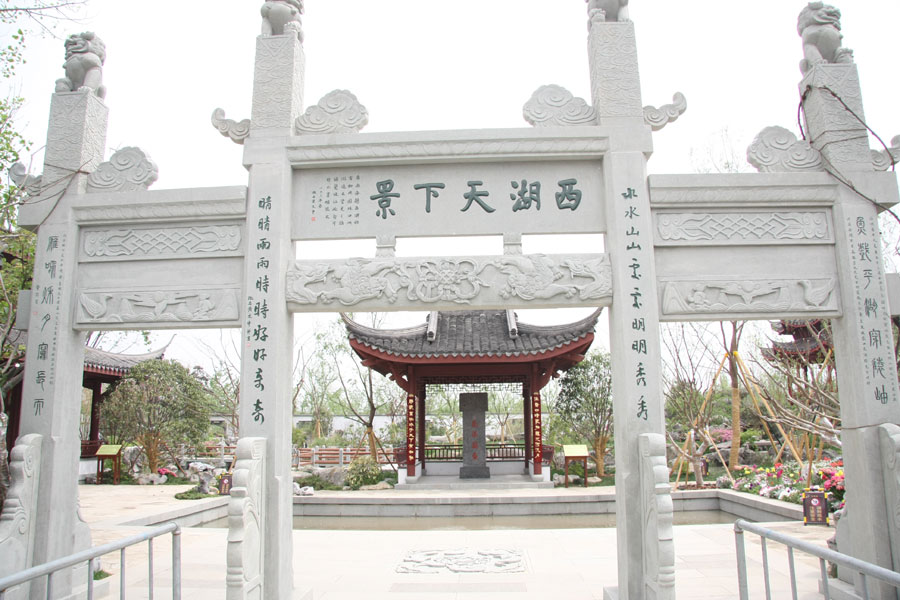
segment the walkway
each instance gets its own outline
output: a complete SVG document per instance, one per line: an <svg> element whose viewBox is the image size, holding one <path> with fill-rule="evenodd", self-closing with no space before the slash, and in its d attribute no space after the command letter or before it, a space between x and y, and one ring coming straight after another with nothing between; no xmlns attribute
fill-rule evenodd
<svg viewBox="0 0 900 600"><path fill-rule="evenodd" d="M363 598L370 600L543 600L554 597L575 600L601 600L604 587L616 584L616 542L614 529L545 529L541 530L437 531L294 531L294 565L295 599L344 600ZM733 532L728 524L675 527L677 590L678 599L716 600L737 598ZM185 486L138 487L81 485L81 514L93 527L95 544L118 539L141 528L118 524L185 506L185 502L172 497ZM183 599L203 600L224 598L226 529L185 528L183 535ZM480 550L504 549L521 552L526 570L518 573L411 574L397 572L397 568L409 551L463 549ZM127 555L128 600L146 598L146 544ZM773 597L790 597L785 554L777 545L770 545L770 563L773 567ZM817 590L818 562L803 558L797 562L802 599L821 598ZM778 522L772 528L821 544L833 534L833 529ZM154 546L157 567L163 567L155 582L157 598L164 598L169 581L170 544L162 539ZM763 598L759 544L747 534L751 573L757 583L753 598ZM118 556L109 556L102 566L114 574L112 598L118 598ZM572 494L584 493L580 488L569 488ZM547 490L533 490L533 494L546 494ZM388 491L382 494L416 493Z"/></svg>

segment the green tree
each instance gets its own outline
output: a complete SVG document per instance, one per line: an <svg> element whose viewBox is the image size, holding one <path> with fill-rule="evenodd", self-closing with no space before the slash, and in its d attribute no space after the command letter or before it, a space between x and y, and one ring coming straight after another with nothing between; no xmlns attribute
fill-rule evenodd
<svg viewBox="0 0 900 600"><path fill-rule="evenodd" d="M372 458L377 461L377 449L380 444L374 428L375 415L391 410L397 396L394 383L385 378L373 373L372 369L363 365L356 354L350 348L342 321L337 321L336 325L317 338L317 344L329 358L338 382L341 407L347 417L359 423L364 428L364 436ZM383 321L383 315L371 313L369 326L377 328Z"/></svg>
<svg viewBox="0 0 900 600"><path fill-rule="evenodd" d="M605 475L604 461L613 426L612 384L610 354L602 351L593 351L582 362L568 370L560 380L560 391L554 406L556 414L574 431L589 442L594 450L598 476Z"/></svg>
<svg viewBox="0 0 900 600"><path fill-rule="evenodd" d="M139 364L115 384L104 405L101 420L104 428L116 429L123 439L129 438L142 447L151 472L156 472L164 453L174 460L176 447L181 444L196 445L204 440L209 430L209 420L213 403L209 393L201 382L185 367L174 361L151 360Z"/></svg>
<svg viewBox="0 0 900 600"><path fill-rule="evenodd" d="M312 439L322 438L330 433L334 407L340 403L339 393L336 388L337 375L330 356L325 354L324 346L319 346L320 351L307 360L302 360L303 364L302 375L298 387L296 408L312 415L313 419L310 435Z"/></svg>

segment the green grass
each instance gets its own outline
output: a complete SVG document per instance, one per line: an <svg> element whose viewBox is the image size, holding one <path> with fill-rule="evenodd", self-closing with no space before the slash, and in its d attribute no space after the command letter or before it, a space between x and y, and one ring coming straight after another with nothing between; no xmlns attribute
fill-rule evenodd
<svg viewBox="0 0 900 600"><path fill-rule="evenodd" d="M210 498L215 497L219 494L203 494L196 491L192 489L184 492L174 494L174 498L181 500L192 500Z"/></svg>

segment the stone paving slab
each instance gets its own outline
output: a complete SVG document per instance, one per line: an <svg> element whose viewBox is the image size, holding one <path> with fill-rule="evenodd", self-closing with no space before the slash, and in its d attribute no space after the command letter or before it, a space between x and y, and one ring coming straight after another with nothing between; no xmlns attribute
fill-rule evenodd
<svg viewBox="0 0 900 600"><path fill-rule="evenodd" d="M461 600L525 600L553 598L601 600L603 587L616 586L616 529L596 529L407 531L342 531L310 530L293 532L294 600L390 599ZM675 526L676 564L676 589L679 599L713 600L738 597L732 525ZM116 540L142 529L120 524L181 509L190 501L175 500L173 495L189 486L140 487L136 486L80 486L82 514L92 527L95 544ZM183 599L190 600L225 598L226 529L183 528L182 541ZM523 551L525 571L520 573L443 573L425 574L397 573L397 568L408 551L458 548L493 549L501 547ZM126 580L129 600L147 598L146 543L126 553ZM171 576L171 547L168 535L153 545L157 572L154 582L156 597L167 597ZM786 552L777 544L769 543L773 597L789 597ZM818 560L796 556L801 599L821 598L817 591ZM760 545L754 535L746 534L749 575L754 584L750 598L763 598ZM769 524L774 529L823 545L834 529L823 527L805 527L796 521ZM114 574L112 598L118 598L118 554L103 559L103 568ZM548 490L529 490L529 494L542 495ZM571 493L585 493L571 488Z"/></svg>

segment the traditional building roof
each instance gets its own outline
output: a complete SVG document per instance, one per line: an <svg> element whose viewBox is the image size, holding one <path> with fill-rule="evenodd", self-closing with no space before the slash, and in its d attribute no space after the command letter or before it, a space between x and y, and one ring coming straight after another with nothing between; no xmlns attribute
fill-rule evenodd
<svg viewBox="0 0 900 600"><path fill-rule="evenodd" d="M571 324L543 326L520 323L512 310L484 310L473 311L431 312L425 324L404 329L375 329L361 325L344 316L351 343L356 348L360 346L385 356L400 359L491 359L536 358L582 340L589 344L601 310L596 311L586 318Z"/></svg>
<svg viewBox="0 0 900 600"><path fill-rule="evenodd" d="M108 352L89 347L85 348L84 372L122 376L135 366L147 360L162 360L168 345L155 351L143 354L123 354Z"/></svg>
<svg viewBox="0 0 900 600"><path fill-rule="evenodd" d="M783 357L802 357L807 363L815 363L822 362L833 347L833 342L830 331L821 320L782 320L771 324L773 330L779 334L793 337L791 341L782 341L772 340L772 348L764 348L761 353L768 361L773 361Z"/></svg>

